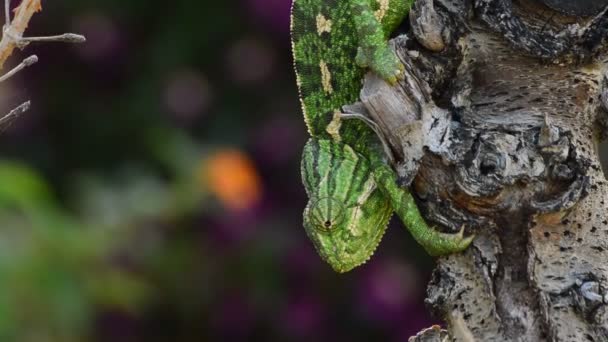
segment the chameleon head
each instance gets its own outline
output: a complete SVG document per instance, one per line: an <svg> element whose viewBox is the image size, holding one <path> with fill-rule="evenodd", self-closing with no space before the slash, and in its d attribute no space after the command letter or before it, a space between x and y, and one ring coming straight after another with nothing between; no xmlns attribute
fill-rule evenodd
<svg viewBox="0 0 608 342"><path fill-rule="evenodd" d="M303 181L310 199L304 213L304 227L320 256L338 272L342 273L351 270L367 261L376 249L384 233L393 211L389 202L376 186L369 163L361 156L353 151L349 146L329 140L310 140L304 150L302 165Z"/></svg>

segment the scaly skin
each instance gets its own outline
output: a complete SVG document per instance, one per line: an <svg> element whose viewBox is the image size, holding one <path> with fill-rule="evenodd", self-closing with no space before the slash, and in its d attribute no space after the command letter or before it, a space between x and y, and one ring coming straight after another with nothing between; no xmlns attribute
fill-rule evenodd
<svg viewBox="0 0 608 342"><path fill-rule="evenodd" d="M403 66L387 44L388 36L406 16L414 0L295 0L292 9L292 44L297 79L305 120L312 138L305 147L302 162L302 178L310 200L304 213L304 227L320 255L338 272L346 272L368 260L381 240L394 209L416 240L432 255L447 254L464 250L471 243L471 238L465 239L461 233L454 235L439 233L427 226L419 212L411 195L408 191L397 186L395 172L385 160L384 153L374 132L360 120L340 121L341 106L357 101L366 66L390 83L394 83L402 74Z"/></svg>
<svg viewBox="0 0 608 342"><path fill-rule="evenodd" d="M366 261L371 255L381 240L393 211L392 207L387 199L377 187L369 161L354 151L350 146L325 139L312 139L305 145L302 166L303 182L310 200L304 212L304 227L321 257L331 265L337 272L346 272Z"/></svg>

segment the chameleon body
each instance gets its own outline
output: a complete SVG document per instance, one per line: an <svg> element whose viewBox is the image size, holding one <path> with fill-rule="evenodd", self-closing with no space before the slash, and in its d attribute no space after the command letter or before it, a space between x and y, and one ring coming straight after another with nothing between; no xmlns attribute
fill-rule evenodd
<svg viewBox="0 0 608 342"><path fill-rule="evenodd" d="M302 160L302 179L310 200L304 212L304 228L320 255L326 261L338 272L346 272L368 260L381 240L393 212L396 212L417 241L433 256L462 251L470 244L472 237L464 238L462 232L455 235L440 233L427 226L408 191L398 186L396 173L388 162L379 140L374 131L361 120L341 121L341 106L357 101L366 67L371 69L391 84L400 77L404 67L386 43L390 34L406 16L414 0L294 0L291 19L292 45L298 86L305 120L312 137L305 147Z"/></svg>

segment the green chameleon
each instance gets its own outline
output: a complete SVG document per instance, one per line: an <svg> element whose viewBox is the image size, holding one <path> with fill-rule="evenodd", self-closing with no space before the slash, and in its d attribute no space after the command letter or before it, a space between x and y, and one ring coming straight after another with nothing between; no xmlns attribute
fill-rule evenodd
<svg viewBox="0 0 608 342"><path fill-rule="evenodd" d="M430 254L436 256L462 251L468 247L474 237L465 238L462 230L457 234L440 233L426 224L408 190L398 186L396 174L371 123L362 116L341 114L341 106L357 102L366 68L369 68L393 85L403 74L403 65L387 44L389 35L407 15L414 0L294 0L291 20L292 46L298 86L305 120L312 137L305 146L302 161L302 179L310 200L304 212L304 227L320 256L338 272L346 272L362 264L370 258L382 238L392 214L396 212L415 239ZM343 120L352 117L365 120Z"/></svg>

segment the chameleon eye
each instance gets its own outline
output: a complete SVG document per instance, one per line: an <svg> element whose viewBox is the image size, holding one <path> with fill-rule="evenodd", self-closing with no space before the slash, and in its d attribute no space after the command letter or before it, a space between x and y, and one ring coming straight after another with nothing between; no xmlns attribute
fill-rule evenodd
<svg viewBox="0 0 608 342"><path fill-rule="evenodd" d="M341 224L344 220L345 211L343 203L333 198L326 197L311 201L310 208L308 215L315 228L326 233L332 231Z"/></svg>

